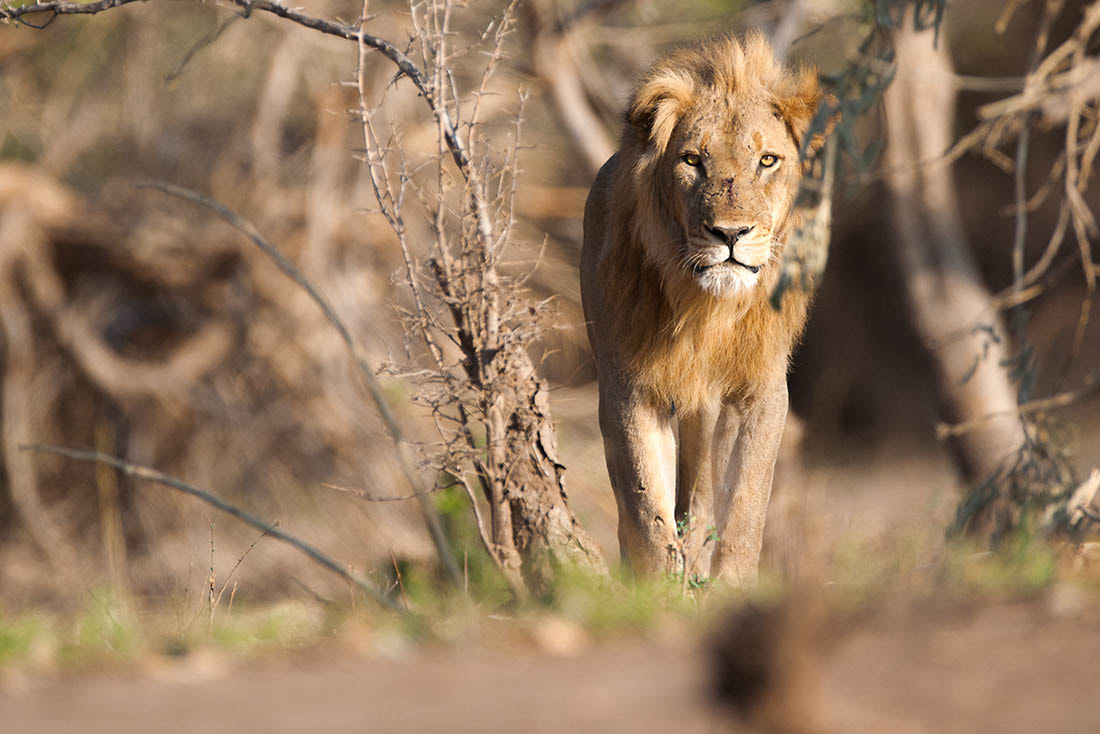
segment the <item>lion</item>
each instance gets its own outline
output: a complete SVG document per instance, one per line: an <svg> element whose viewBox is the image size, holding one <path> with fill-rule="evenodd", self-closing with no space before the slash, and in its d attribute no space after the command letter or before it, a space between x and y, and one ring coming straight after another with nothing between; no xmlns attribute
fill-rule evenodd
<svg viewBox="0 0 1100 734"><path fill-rule="evenodd" d="M778 309L769 302L781 275L784 244L801 223L795 203L803 171L800 152L822 96L814 67L791 71L777 62L767 38L757 32L740 39L728 36L680 50L657 62L636 90L628 108L619 150L601 167L587 199L580 273L583 307L598 374L599 416L608 470L618 509L618 534L623 561L637 574L697 572L744 587L755 582L773 473L788 408L786 377L790 355L803 329L812 295L808 288L785 288Z"/></svg>

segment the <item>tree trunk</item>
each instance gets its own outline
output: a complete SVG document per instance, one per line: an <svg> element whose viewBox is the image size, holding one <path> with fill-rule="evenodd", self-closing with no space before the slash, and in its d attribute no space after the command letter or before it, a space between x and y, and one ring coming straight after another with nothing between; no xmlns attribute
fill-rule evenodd
<svg viewBox="0 0 1100 734"><path fill-rule="evenodd" d="M885 94L888 141L886 161L898 260L904 280L913 321L934 362L938 380L941 418L951 422L975 421L972 429L952 438L962 473L971 484L988 476L1025 441L1024 428L1017 411L1017 393L1003 364L1011 354L1010 342L1003 323L981 278L967 243L959 215L957 194L949 166L936 161L951 145L956 95L951 80L952 67L941 27L939 48L934 47L933 32L916 33L909 26L895 35L898 75ZM971 530L985 530L992 513L989 504L971 524Z"/></svg>
<svg viewBox="0 0 1100 734"><path fill-rule="evenodd" d="M505 453L513 463L503 474L504 493L509 502L512 539L522 561L522 573L528 589L536 595L543 595L550 590L557 570L562 567L575 567L594 574L606 574L607 569L598 546L583 529L568 505L564 477L565 467L558 458L556 436L551 417L548 392L544 381L537 374L526 351L519 347L509 355L510 374L515 378L515 392L510 401L512 409Z"/></svg>

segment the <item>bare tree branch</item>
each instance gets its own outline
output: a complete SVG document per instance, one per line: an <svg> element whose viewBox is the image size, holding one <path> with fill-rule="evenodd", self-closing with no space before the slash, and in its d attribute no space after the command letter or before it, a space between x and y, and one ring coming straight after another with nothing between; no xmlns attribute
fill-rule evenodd
<svg viewBox="0 0 1100 734"><path fill-rule="evenodd" d="M211 45L233 24L243 17L234 13L232 16L220 23L211 31L204 36L187 50L175 68L165 78L165 82L171 82L180 77L187 68L194 56Z"/></svg>
<svg viewBox="0 0 1100 734"><path fill-rule="evenodd" d="M99 0L99 2L84 3L64 2L53 2L37 3L15 7L9 6L7 2L0 3L0 21L17 20L38 29L43 28L59 15L80 14L94 14L117 7L139 1L144 2L146 0ZM51 18L41 25L35 25L23 20L24 16L35 15L40 13L51 13Z"/></svg>
<svg viewBox="0 0 1100 734"><path fill-rule="evenodd" d="M972 419L957 423L938 423L936 429L937 438L942 439L961 436L970 431L980 428L987 422L1001 418L1007 415L1023 416L1067 407L1085 401L1100 392L1100 384L1087 379L1085 387L1077 390L1062 392L1049 397L1035 400L1020 404L1014 410L993 412Z"/></svg>
<svg viewBox="0 0 1100 734"><path fill-rule="evenodd" d="M151 481L195 497L257 529L299 550L319 565L336 574L358 587L385 607L401 613L406 611L383 594L368 581L351 572L332 558L306 542L204 490L172 476L148 467L131 463L122 459L95 451L89 451L42 444L20 444L20 450L57 455L77 460L106 464L127 475Z"/></svg>

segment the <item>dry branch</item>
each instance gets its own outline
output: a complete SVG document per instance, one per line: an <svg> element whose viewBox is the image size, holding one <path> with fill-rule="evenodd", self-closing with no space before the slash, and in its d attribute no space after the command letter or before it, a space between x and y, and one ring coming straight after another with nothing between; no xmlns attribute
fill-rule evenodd
<svg viewBox="0 0 1100 734"><path fill-rule="evenodd" d="M357 75L366 168L379 209L397 238L405 264L405 279L413 298L414 309L406 315L406 333L425 347L433 367L412 369L409 376L421 386L416 399L430 409L441 438L432 462L456 478L471 499L479 533L490 555L516 596L548 590L556 568L567 563L603 571L601 554L580 527L565 500L563 465L558 461L546 385L538 375L526 348L538 334L536 319L541 310L520 300L518 283L499 272L501 253L511 242L524 94L520 93L516 125L502 149L493 149L481 128L480 101L488 91L513 23L513 2L480 38L489 43L480 80L473 83L468 106L453 81L454 43L449 30L452 1L434 0L414 7L412 21L424 68L437 95L430 100L438 126L437 156L420 177L409 173L400 139L394 136L384 145L377 117L382 110L368 102L362 51ZM434 229L427 256L414 250L404 218L405 194L414 190ZM445 161L454 152L444 120L458 120L462 107L471 111L462 121L470 164L456 176ZM473 485L483 493L487 511L483 515Z"/></svg>
<svg viewBox="0 0 1100 734"><path fill-rule="evenodd" d="M959 423L939 423L936 428L937 437L941 439L957 437L980 428L986 423L1009 416L1024 416L1068 407L1085 401L1100 392L1100 384L1088 379L1085 387L1075 390L1062 392L1046 398L1038 399L1019 404L1015 409L987 414Z"/></svg>
<svg viewBox="0 0 1100 734"><path fill-rule="evenodd" d="M106 464L130 476L154 482L193 496L259 530L297 549L322 567L338 575L359 588L387 608L403 613L405 610L379 591L374 585L350 571L330 557L306 542L204 490L165 473L96 451L88 451L41 444L22 444L19 450L57 455L76 460Z"/></svg>

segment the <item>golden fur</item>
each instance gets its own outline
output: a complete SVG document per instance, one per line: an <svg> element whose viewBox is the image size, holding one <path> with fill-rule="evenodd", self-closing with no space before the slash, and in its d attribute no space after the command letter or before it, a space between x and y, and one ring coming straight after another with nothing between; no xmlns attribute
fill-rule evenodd
<svg viewBox="0 0 1100 734"><path fill-rule="evenodd" d="M802 172L804 139L821 97L814 69L792 72L776 62L766 38L753 33L744 39L722 38L679 51L657 63L640 84L628 108L620 149L600 171L586 205L581 271L583 301L600 380L600 418L608 467L619 508L619 535L624 557L639 571L676 570L676 558L690 557L674 528L712 516L720 534L711 571L744 583L754 578L774 464L787 407L785 375L790 352L803 327L811 295L804 288L786 288L778 311L769 302L781 275L784 245L799 222L794 204Z"/></svg>
<svg viewBox="0 0 1100 734"><path fill-rule="evenodd" d="M607 317L636 378L657 401L691 411L715 388L736 401L750 397L776 371L775 356L781 352L785 360L804 326L810 295L804 288L787 288L779 312L768 301L779 278L783 242L801 222L793 213L777 233L773 265L752 291L729 298L714 297L681 278L673 278L646 257L646 239L674 237L667 219L668 186L656 166L684 109L700 99L721 98L734 101L764 97L774 101L800 146L820 98L815 70L806 68L795 74L778 64L765 37L753 33L742 43L732 37L677 52L657 64L634 95L619 156L623 157L612 191L615 247L600 264L600 279L608 293L632 293L632 298L609 301ZM649 126L648 138L638 132Z"/></svg>

